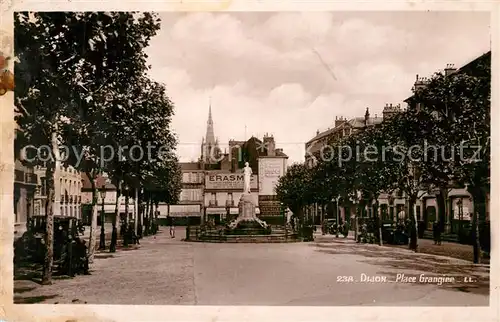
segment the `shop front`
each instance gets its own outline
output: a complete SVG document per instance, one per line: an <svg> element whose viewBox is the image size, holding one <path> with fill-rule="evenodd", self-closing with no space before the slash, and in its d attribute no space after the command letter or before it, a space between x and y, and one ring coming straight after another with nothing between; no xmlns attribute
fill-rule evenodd
<svg viewBox="0 0 500 322"><path fill-rule="evenodd" d="M166 225L166 218L168 214L173 218L174 224L178 226L197 225L201 224L202 215L201 206L200 204L192 204L188 205L169 205L165 212L160 210L160 223Z"/></svg>

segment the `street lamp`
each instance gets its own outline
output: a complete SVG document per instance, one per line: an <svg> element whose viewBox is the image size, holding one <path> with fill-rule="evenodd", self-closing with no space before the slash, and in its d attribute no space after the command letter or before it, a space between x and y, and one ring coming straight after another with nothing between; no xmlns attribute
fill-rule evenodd
<svg viewBox="0 0 500 322"><path fill-rule="evenodd" d="M126 202L125 207L126 211L125 216L125 222L128 223L128 219L129 213L128 215L129 200L128 196L129 197L128 193L129 191L129 187L130 186L126 185L124 187L125 192L125 196Z"/></svg>
<svg viewBox="0 0 500 322"><path fill-rule="evenodd" d="M105 248L105 233L104 222L105 218L104 214L105 208L104 209L105 203L105 195L106 197L105 183L104 183L100 191L101 200L102 200L101 220L101 225L100 240L100 244L99 248L100 250L104 250Z"/></svg>

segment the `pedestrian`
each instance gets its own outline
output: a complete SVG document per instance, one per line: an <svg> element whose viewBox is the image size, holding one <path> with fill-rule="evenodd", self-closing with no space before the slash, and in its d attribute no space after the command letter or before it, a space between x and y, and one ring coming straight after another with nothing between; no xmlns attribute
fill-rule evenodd
<svg viewBox="0 0 500 322"><path fill-rule="evenodd" d="M441 245L441 240L442 226L438 219L436 222L436 241L437 245Z"/></svg>
<svg viewBox="0 0 500 322"><path fill-rule="evenodd" d="M77 237L75 241L76 241L75 250L75 256L78 260L78 262L77 269L75 273L79 273L83 272L84 275L90 275L89 268L89 264L87 252L87 247L85 241L78 237Z"/></svg>
<svg viewBox="0 0 500 322"><path fill-rule="evenodd" d="M175 228L173 218L169 215L167 215L167 225L169 226L170 234L171 238L175 238Z"/></svg>

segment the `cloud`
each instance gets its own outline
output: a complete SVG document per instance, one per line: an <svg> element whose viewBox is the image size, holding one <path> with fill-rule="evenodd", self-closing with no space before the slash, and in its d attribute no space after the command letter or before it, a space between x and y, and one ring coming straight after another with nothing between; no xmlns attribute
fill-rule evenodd
<svg viewBox="0 0 500 322"><path fill-rule="evenodd" d="M162 29L152 42L148 52L154 78L166 84L168 93L176 107L173 124L181 143L178 152L182 160L196 159L199 155L201 139L205 134L210 96L216 135L224 145L230 139L242 140L252 135L260 137L266 133L274 134L278 147L283 148L293 161L302 161L304 156L304 143L314 136L317 129L324 130L333 126L336 116L351 117L362 116L368 106L372 115L381 113L385 103L399 103L410 95L415 75L430 76L433 72L449 63L462 64L474 58L489 48L489 17L487 13L392 13L279 12L275 13L162 13Z"/></svg>

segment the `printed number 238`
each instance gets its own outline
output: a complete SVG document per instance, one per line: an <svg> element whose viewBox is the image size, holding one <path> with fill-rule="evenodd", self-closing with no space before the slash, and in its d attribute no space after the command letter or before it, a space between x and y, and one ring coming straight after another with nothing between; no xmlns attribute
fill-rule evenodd
<svg viewBox="0 0 500 322"><path fill-rule="evenodd" d="M337 276L337 282L354 282L354 280L353 276Z"/></svg>

